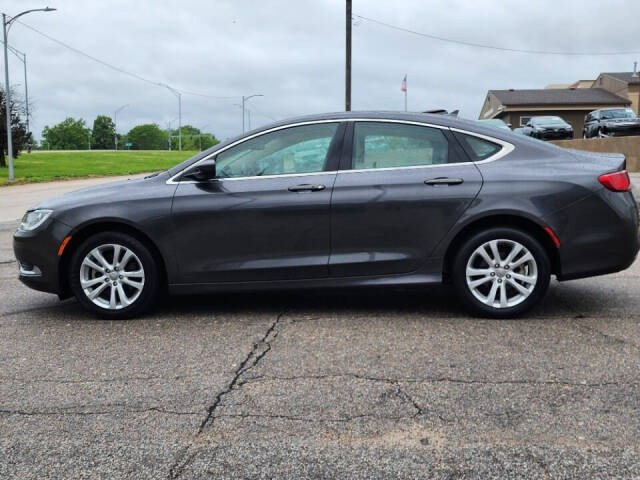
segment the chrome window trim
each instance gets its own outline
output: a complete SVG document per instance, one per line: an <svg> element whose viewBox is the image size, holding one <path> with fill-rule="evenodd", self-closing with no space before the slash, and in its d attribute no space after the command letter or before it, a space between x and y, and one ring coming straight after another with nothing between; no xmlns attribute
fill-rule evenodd
<svg viewBox="0 0 640 480"><path fill-rule="evenodd" d="M300 122L278 126L243 138L201 159L185 168L167 180L166 184L178 185L182 183L187 184L194 184L199 182L188 180L181 181L175 180L187 170L233 147L256 137L280 130L293 127L326 123L363 122L397 123L421 126L453 131L477 137L501 145L501 149L493 155L483 160L454 163L445 163L441 164L365 169L351 169L335 171L326 171L303 173L282 174L258 176L221 178L216 180L223 181L230 181L277 178L306 176L313 175L330 175L340 173L358 173L397 170L419 169L443 167L450 167L476 164L483 164L495 161L511 153L515 148L514 144L489 136L458 128L417 121L394 119L361 118L353 117L351 118L329 119Z"/></svg>

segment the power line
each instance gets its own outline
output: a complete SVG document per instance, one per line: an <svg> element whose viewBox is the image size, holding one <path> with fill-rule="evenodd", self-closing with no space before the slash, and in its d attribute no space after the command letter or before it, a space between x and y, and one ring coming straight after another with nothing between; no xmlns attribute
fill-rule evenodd
<svg viewBox="0 0 640 480"><path fill-rule="evenodd" d="M639 54L640 51L595 52L577 52L518 49L478 43L444 37L417 31L384 22L357 14L353 14L354 17L366 21L388 28L435 40L454 44L500 51L530 54L547 55L578 56L609 56L622 55Z"/></svg>
<svg viewBox="0 0 640 480"><path fill-rule="evenodd" d="M60 45L72 51L77 54L85 57L106 67L149 84L166 88L166 83L152 80L109 63L78 49L55 38L17 19L16 22L51 41ZM239 96L215 96L194 92L187 91L175 88L173 89L183 94L215 99L236 99L241 97Z"/></svg>

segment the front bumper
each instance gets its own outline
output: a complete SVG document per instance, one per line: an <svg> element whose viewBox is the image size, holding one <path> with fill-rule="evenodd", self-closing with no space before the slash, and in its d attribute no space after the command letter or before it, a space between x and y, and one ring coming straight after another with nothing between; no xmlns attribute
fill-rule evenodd
<svg viewBox="0 0 640 480"><path fill-rule="evenodd" d="M540 139L547 140L554 140L573 139L573 131L567 131L561 130L557 131L553 130L546 130L539 133Z"/></svg>
<svg viewBox="0 0 640 480"><path fill-rule="evenodd" d="M50 293L60 294L59 264L58 249L62 241L72 229L63 223L49 218L45 224L33 232L25 232L18 230L14 233L13 242L14 253L18 263L18 272L19 278L24 284L33 289Z"/></svg>
<svg viewBox="0 0 640 480"><path fill-rule="evenodd" d="M611 126L607 126L604 133L609 136L613 136L617 137L624 136L636 136L640 135L640 125L630 125L626 126L616 125Z"/></svg>

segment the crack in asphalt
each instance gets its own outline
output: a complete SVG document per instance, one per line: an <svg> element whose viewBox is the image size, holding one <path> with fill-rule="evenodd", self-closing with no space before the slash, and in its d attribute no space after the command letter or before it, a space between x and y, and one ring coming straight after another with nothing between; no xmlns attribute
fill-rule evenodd
<svg viewBox="0 0 640 480"><path fill-rule="evenodd" d="M574 315L571 321L575 328L584 332L599 335L612 344L619 344L628 345L640 351L640 346L633 342L622 338L607 334L593 327L590 327L579 322L579 320L584 319L593 318L588 315L578 310L560 295L555 292L554 293L555 298L574 314ZM638 314L632 314L630 315L625 315L624 318L636 318ZM620 319L624 316L620 315Z"/></svg>
<svg viewBox="0 0 640 480"><path fill-rule="evenodd" d="M196 374L194 375L183 375L166 377L162 376L129 376L100 379L80 379L76 380L56 379L41 378L31 379L25 379L17 377L0 377L0 381L3 382L10 381L20 383L41 383L64 384L75 384L112 383L134 381L148 381L159 380L172 381L190 378L202 378L205 374Z"/></svg>
<svg viewBox="0 0 640 480"><path fill-rule="evenodd" d="M182 411L170 410L159 407L149 407L142 409L106 410L84 411L35 411L4 409L0 409L0 414L9 415L32 416L78 416L101 415L106 415L118 413L138 413L155 412L164 414L181 415L200 415L202 412L190 411Z"/></svg>
<svg viewBox="0 0 640 480"><path fill-rule="evenodd" d="M311 423L348 423L358 419L367 418L390 420L394 420L395 421L410 418L415 418L415 414L410 416L402 415L395 416L387 415L363 414L348 416L337 418L317 418L302 416L279 414L243 414L220 414L215 418L259 418L280 419Z"/></svg>
<svg viewBox="0 0 640 480"><path fill-rule="evenodd" d="M14 259L12 260L8 260L0 261L0 265L15 263L18 262Z"/></svg>
<svg viewBox="0 0 640 480"><path fill-rule="evenodd" d="M267 330L261 340L253 344L252 348L244 359L235 370L233 377L225 389L217 394L212 404L208 407L206 416L200 425L195 435L190 444L179 453L176 460L170 468L168 477L170 480L177 479L182 474L184 470L194 459L198 452L196 451L189 453L195 441L203 432L207 425L214 422L215 418L219 418L215 414L216 410L221 403L223 398L237 388L241 387L243 383L239 383L240 377L245 373L257 365L271 349L271 344L277 337L279 332L277 328L287 311L286 309L277 315L276 319Z"/></svg>
<svg viewBox="0 0 640 480"><path fill-rule="evenodd" d="M634 342L612 335L607 334L593 327L582 324L575 319L574 318L573 322L577 329L584 331L588 333L596 334L602 337L610 343L615 344L623 345L627 345L631 346L637 350L640 350L640 346Z"/></svg>
<svg viewBox="0 0 640 480"><path fill-rule="evenodd" d="M510 380L463 379L445 376L435 377L413 378L398 378L376 377L369 376L353 373L342 373L340 374L332 374L304 375L287 377L269 376L261 376L251 377L244 380L242 384L268 381L317 380L346 377L355 378L367 381L391 383L437 383L472 384L503 385L520 385L524 384L537 385L555 385L597 388L611 386L632 386L639 385L640 383L636 382L598 382L594 383L582 382L574 382L559 380L514 379Z"/></svg>

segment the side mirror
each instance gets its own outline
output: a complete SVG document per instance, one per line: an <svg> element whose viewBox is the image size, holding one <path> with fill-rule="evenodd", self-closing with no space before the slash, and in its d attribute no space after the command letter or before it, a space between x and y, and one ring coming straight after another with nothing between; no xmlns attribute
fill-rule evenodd
<svg viewBox="0 0 640 480"><path fill-rule="evenodd" d="M202 163L201 163L190 169L184 174L179 178L182 180L189 180L199 182L206 182L215 179L216 175L216 169L215 160L208 160Z"/></svg>
<svg viewBox="0 0 640 480"><path fill-rule="evenodd" d="M511 129L512 128L512 124L510 123L508 123L507 126Z"/></svg>

